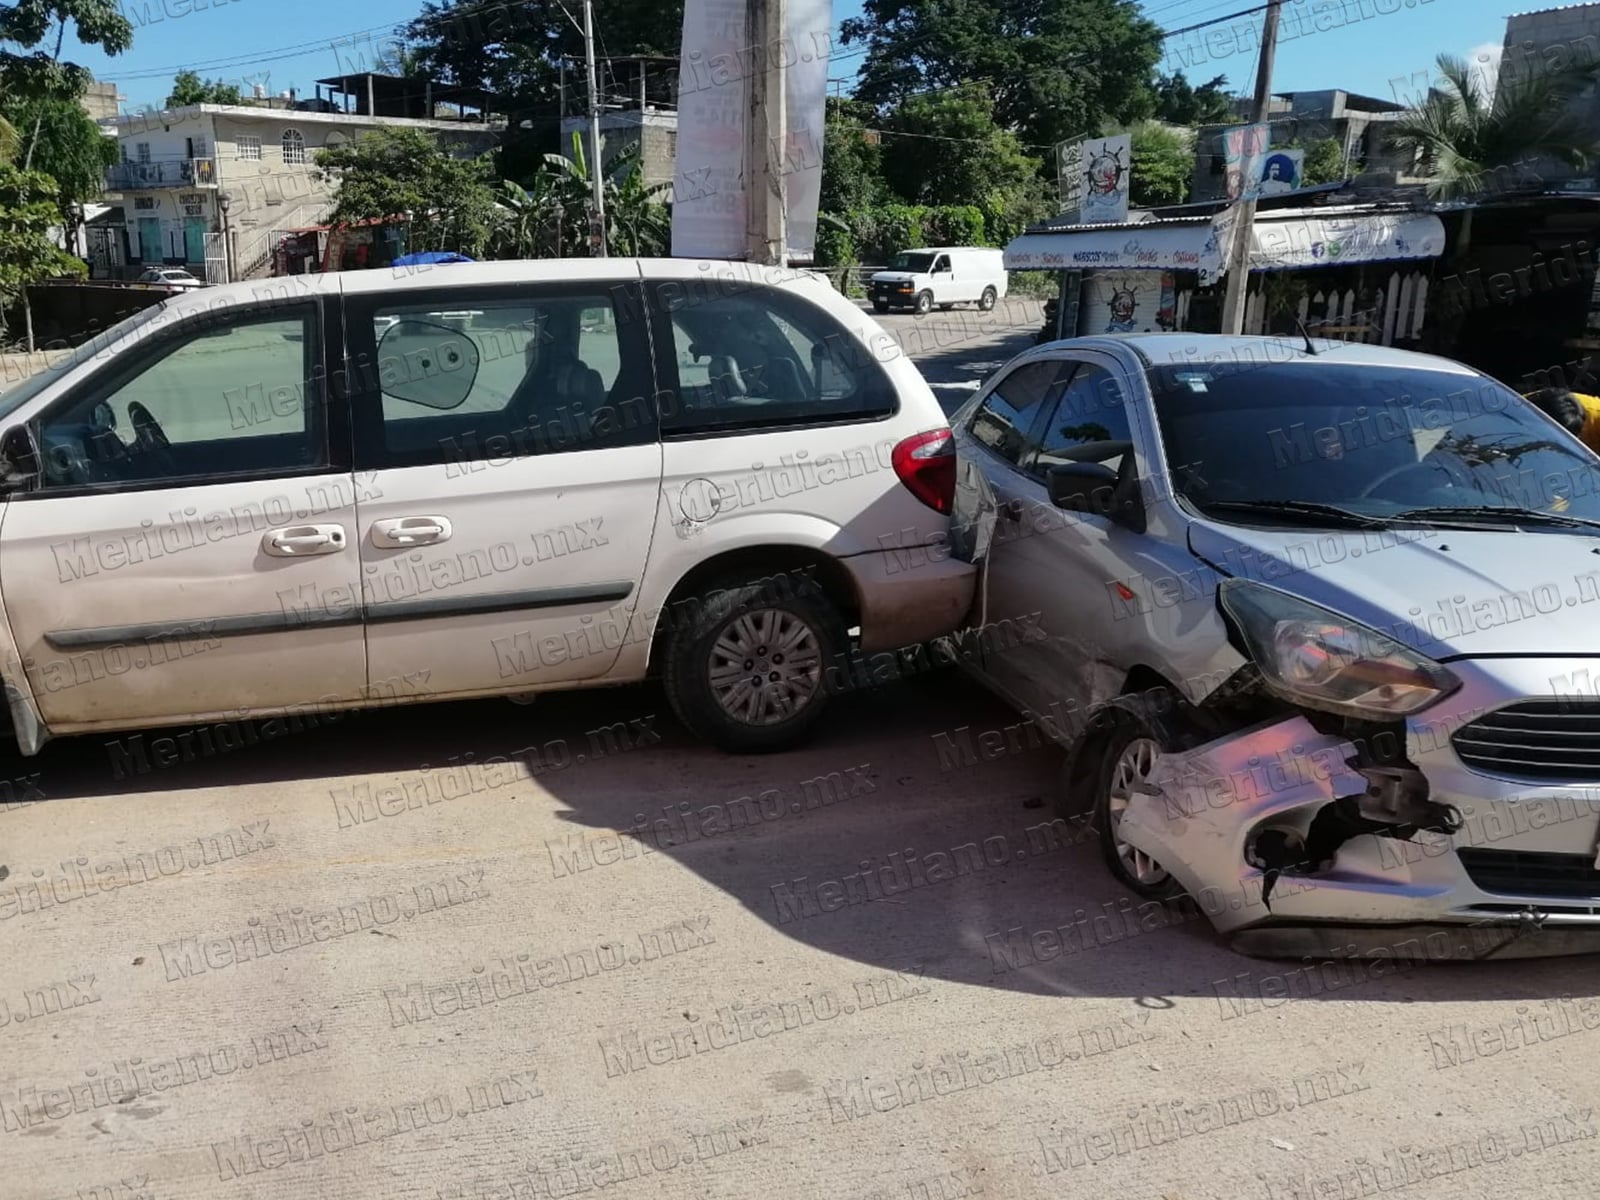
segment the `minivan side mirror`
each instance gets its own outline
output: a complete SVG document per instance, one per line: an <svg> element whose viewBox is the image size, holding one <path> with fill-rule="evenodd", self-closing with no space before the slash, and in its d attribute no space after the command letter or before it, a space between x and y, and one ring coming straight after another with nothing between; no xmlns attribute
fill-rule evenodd
<svg viewBox="0 0 1600 1200"><path fill-rule="evenodd" d="M38 477L41 473L40 460L32 438L25 425L16 425L8 429L0 439L0 493L17 490Z"/></svg>
<svg viewBox="0 0 1600 1200"><path fill-rule="evenodd" d="M1049 498L1056 507L1102 516L1137 533L1143 533L1146 528L1145 515L1137 480L1094 462L1056 464L1048 470L1046 478ZM1131 454L1124 457L1125 464L1131 460Z"/></svg>

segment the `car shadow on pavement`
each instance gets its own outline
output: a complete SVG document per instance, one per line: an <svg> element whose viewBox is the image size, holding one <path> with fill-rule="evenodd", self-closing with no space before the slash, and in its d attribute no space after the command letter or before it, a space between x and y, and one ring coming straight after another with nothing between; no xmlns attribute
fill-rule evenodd
<svg viewBox="0 0 1600 1200"><path fill-rule="evenodd" d="M14 774L31 774L62 821L72 821L75 798L114 797L134 813L141 792L295 783L381 786L461 762L521 761L537 778L457 802L488 804L507 844L534 846L525 872L553 887L630 889L648 885L641 859L664 855L738 902L747 914L799 943L883 970L907 970L968 985L1047 995L1130 997L1150 1009L1216 1005L1225 1019L1271 1010L1289 998L1388 1002L1529 999L1584 993L1589 964L1580 958L1391 966L1387 974L1356 965L1268 962L1235 955L1193 908L1145 908L1110 877L1095 843L1075 838L1050 810L1060 751L1025 740L1015 715L961 675L944 670L838 698L804 748L766 756L727 756L697 741L676 723L654 685L546 695L527 707L500 700L373 710L266 738L268 722L255 722L258 738L224 751L215 727L207 743L192 735L183 761L183 730L57 740L34 759L13 762ZM143 737L145 771L128 751L128 737ZM448 827L453 822L448 801L431 816ZM156 753L161 738L177 750Z"/></svg>

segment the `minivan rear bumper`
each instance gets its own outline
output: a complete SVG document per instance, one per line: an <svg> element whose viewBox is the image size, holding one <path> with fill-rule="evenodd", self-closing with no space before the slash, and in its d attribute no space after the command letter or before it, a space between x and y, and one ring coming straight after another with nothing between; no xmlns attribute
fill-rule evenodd
<svg viewBox="0 0 1600 1200"><path fill-rule="evenodd" d="M860 649L867 653L916 644L948 633L959 627L971 608L976 588L977 566L948 557L938 560L914 547L891 552L873 551L840 560L852 575L860 607ZM948 547L928 547L933 553L948 553Z"/></svg>

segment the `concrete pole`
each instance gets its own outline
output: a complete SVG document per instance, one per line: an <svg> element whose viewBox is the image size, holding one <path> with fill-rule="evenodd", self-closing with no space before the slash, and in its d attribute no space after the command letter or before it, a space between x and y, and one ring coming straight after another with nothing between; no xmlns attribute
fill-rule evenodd
<svg viewBox="0 0 1600 1200"><path fill-rule="evenodd" d="M754 63L749 82L746 188L747 202L747 260L767 265L787 266L787 220L785 164L787 139L786 78L781 47L786 25L786 0L750 0L747 35Z"/></svg>
<svg viewBox="0 0 1600 1200"><path fill-rule="evenodd" d="M1221 324L1222 334L1242 334L1256 203L1252 198L1235 206L1234 241L1227 270ZM1264 24L1253 109L1252 124L1267 122L1270 108L1271 85L1282 0L1270 0ZM1242 186L1248 189L1258 181L1241 179Z"/></svg>
<svg viewBox="0 0 1600 1200"><path fill-rule="evenodd" d="M592 0L584 0L584 30L589 116L590 147L593 217L591 231L591 257L608 257L605 241L603 173L601 160L600 111L597 90Z"/></svg>

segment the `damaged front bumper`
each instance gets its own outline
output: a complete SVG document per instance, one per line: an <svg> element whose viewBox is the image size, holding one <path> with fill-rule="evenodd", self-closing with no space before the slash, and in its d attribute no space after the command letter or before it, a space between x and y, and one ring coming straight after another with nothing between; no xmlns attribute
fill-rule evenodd
<svg viewBox="0 0 1600 1200"><path fill-rule="evenodd" d="M1452 734L1484 714L1531 696L1550 698L1550 680L1571 670L1571 660L1527 659L1453 663L1466 685L1444 703L1413 718L1383 746L1383 734L1352 738L1322 733L1302 714L1271 720L1158 759L1149 783L1130 801L1118 827L1119 837L1160 861L1240 952L1265 957L1417 957L1431 959L1550 956L1600 951L1600 873L1595 867L1600 831L1600 780L1533 781L1493 775L1465 766L1452 745Z"/></svg>

